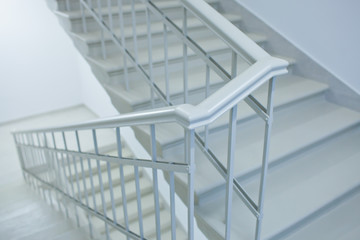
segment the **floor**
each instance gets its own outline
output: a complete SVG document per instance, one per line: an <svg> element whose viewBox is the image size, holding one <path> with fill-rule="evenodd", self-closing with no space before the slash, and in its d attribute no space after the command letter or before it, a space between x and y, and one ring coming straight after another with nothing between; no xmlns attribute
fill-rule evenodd
<svg viewBox="0 0 360 240"><path fill-rule="evenodd" d="M0 125L0 162L2 167L0 169L0 239L5 239L9 240L16 239L51 239L55 240L66 239L68 240L73 239L88 239L88 235L81 229L75 227L75 224L67 220L62 214L55 211L41 198L39 194L32 190L29 185L25 183L23 179L17 155L11 134L11 131L16 130L35 128L40 127L61 125L95 119L97 116L84 106L81 105L73 107L12 122Z"/></svg>

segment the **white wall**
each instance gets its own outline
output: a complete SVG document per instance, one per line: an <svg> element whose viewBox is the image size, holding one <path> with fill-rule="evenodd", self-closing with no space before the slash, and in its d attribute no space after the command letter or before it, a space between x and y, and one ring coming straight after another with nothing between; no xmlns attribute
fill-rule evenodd
<svg viewBox="0 0 360 240"><path fill-rule="evenodd" d="M359 12L360 8L360 1L356 0L344 0L340 1L330 0L304 0L300 1L278 0L236 0L241 4L289 40L296 46L306 53L330 72L343 81L360 94L360 77L359 73L360 61L360 16Z"/></svg>
<svg viewBox="0 0 360 240"><path fill-rule="evenodd" d="M82 103L81 93L79 94L80 87L78 63L77 58L78 54L74 48L70 39L59 25L56 18L52 12L48 9L44 0L36 0L32 1L22 0L12 0L10 1L3 1L0 10L0 123L28 116L71 106Z"/></svg>

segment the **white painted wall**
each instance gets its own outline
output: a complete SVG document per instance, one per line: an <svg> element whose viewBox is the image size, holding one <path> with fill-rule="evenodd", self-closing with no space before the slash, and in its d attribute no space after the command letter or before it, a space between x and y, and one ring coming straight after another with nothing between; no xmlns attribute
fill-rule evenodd
<svg viewBox="0 0 360 240"><path fill-rule="evenodd" d="M53 13L48 9L44 0L26 1L28 0L13 0L9 1L3 1L0 10L0 123L28 116L75 105L82 102L79 92L80 88L79 76L79 72L77 64L77 54L69 38L63 30L58 25L57 20Z"/></svg>
<svg viewBox="0 0 360 240"><path fill-rule="evenodd" d="M360 1L356 0L344 0L340 1L330 0L304 0L300 1L278 0L236 0L278 32L284 36L334 75L355 90L360 94L360 77L359 73L360 61L360 16L359 12L360 8Z"/></svg>

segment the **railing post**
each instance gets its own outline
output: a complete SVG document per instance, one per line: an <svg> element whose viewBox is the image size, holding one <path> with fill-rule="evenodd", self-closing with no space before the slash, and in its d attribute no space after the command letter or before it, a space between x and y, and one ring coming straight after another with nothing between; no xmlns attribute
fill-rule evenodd
<svg viewBox="0 0 360 240"><path fill-rule="evenodd" d="M189 240L193 240L194 238L194 182L195 160L195 154L194 129L188 129L190 130L185 130L185 150L186 162L189 166L188 181L188 231L188 238Z"/></svg>
<svg viewBox="0 0 360 240"><path fill-rule="evenodd" d="M271 78L269 82L268 92L267 107L267 113L269 117L266 121L265 130L264 142L263 151L263 156L262 163L261 176L259 194L258 205L258 209L259 215L257 219L256 226L256 234L255 238L256 240L260 240L261 232L261 228L263 216L263 211L264 199L266 184L266 178L268 167L269 148L270 144L270 140L271 130L273 118L273 95L275 80L275 78Z"/></svg>
<svg viewBox="0 0 360 240"><path fill-rule="evenodd" d="M125 51L126 51L126 47L125 34L124 25L123 6L122 0L118 0L118 8L119 20L120 30L121 40L121 44L124 50ZM124 51L123 58L123 65L125 89L128 90L129 90L128 70L127 65L127 58L125 53Z"/></svg>
<svg viewBox="0 0 360 240"><path fill-rule="evenodd" d="M237 109L237 105L235 105L230 111L229 133L228 136L228 156L227 163L226 196L226 214L225 212L226 220L225 238L226 240L230 239L231 228L232 206L233 183L233 179L234 157L236 138L236 129Z"/></svg>
<svg viewBox="0 0 360 240"><path fill-rule="evenodd" d="M153 67L152 48L152 42L151 23L151 16L148 8L146 5L146 13L147 31L147 38L148 48L149 74L150 81L153 87L153 84L154 86L153 71ZM154 109L155 104L154 97L154 91L152 86L151 88L150 86L151 105Z"/></svg>
<svg viewBox="0 0 360 240"><path fill-rule="evenodd" d="M159 240L161 239L161 235L160 216L159 197L158 182L158 180L157 169L153 168L152 170L153 180L153 184L155 211L156 229L157 239ZM153 162L157 162L157 151L155 131L155 125L151 123L150 127L151 135L151 157Z"/></svg>
<svg viewBox="0 0 360 240"><path fill-rule="evenodd" d="M187 51L188 53L187 45L184 40L183 47L183 67L184 93L184 103L187 103L188 101L188 62ZM182 33L184 37L187 37L187 10L184 6L183 15L183 31Z"/></svg>
<svg viewBox="0 0 360 240"><path fill-rule="evenodd" d="M89 207L88 191L86 182L85 177L84 169L83 158L80 157L80 163L81 173L83 184L84 191L85 195L85 202L87 207ZM94 237L92 224L91 217L91 216L88 212L87 214L87 218L88 220L90 237L92 238ZM79 135L78 131L76 129L75 134L76 138L76 142L77 148L79 153L81 153L81 147ZM81 194L80 192L79 194Z"/></svg>
<svg viewBox="0 0 360 240"><path fill-rule="evenodd" d="M100 160L96 159L96 163L99 182L100 187L101 199L102 206L103 210L103 214L105 218L107 218L106 207L105 199L104 194L104 189L102 175L100 163ZM96 130L95 127L92 131L93 140L95 153L97 155L99 155L98 143L97 142ZM108 224L106 221L105 224L106 238L109 240L110 238L110 236Z"/></svg>
<svg viewBox="0 0 360 240"><path fill-rule="evenodd" d="M22 155L22 150L21 150L17 139L17 135L13 134L13 138L16 146L17 154L19 158L20 163L22 170L23 177L26 182L25 172L24 174L25 164L24 159Z"/></svg>
<svg viewBox="0 0 360 240"><path fill-rule="evenodd" d="M122 203L123 207L123 211L125 227L126 230L129 231L129 224L127 206L127 201L125 185L125 180L123 167L122 163L119 167L120 177L121 187ZM122 158L122 146L121 139L120 128L118 127L116 127L116 133L117 145L118 157L121 158ZM130 239L128 235L127 238L127 240L129 240Z"/></svg>

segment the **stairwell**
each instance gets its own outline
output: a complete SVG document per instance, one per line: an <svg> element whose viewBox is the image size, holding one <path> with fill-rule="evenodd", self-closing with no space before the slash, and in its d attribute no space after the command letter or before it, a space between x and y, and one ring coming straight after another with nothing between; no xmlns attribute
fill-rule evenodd
<svg viewBox="0 0 360 240"><path fill-rule="evenodd" d="M297 65L297 61L286 56L278 56L289 61L289 74L277 78L274 95L274 119L272 133L261 239L358 239L360 228L359 207L357 203L360 196L360 150L360 113L327 101L325 95L329 89L329 85L297 75L292 69ZM185 98L187 103L197 104L226 84L213 70L206 67L194 51L188 50L188 91L184 95L183 74L183 43L155 16L151 16L152 56L153 66L149 64L147 15L145 5L140 2L123 1L122 6L123 14L119 14L117 6L121 1L87 1L101 13L102 18L116 34L124 33L123 40L136 61L147 70L152 69L152 76L159 90L166 93L165 99L173 105L182 104ZM136 171L131 167L103 163L96 168L96 160L91 160L82 166L82 160L67 163L69 171L65 173L68 183L68 190L79 195L79 199L92 195L95 200L92 206L115 219L135 232L141 232L146 238L155 239L161 235L162 239L171 239L171 208L161 199L159 205L161 224L161 234L156 232L154 221L157 213L153 201L155 193L150 179L141 167ZM58 17L61 24L73 40L74 44L91 66L92 71L109 95L113 104L121 114L166 106L144 81L141 69L127 61L112 36L101 29L98 23L86 9L80 8L79 1L63 0L48 0L48 4ZM225 239L226 219L226 182L209 160L200 146L195 145L195 160L196 170L194 176L195 216L199 228L208 239ZM259 191L265 126L250 107L243 100L237 106L233 176L252 199L259 199ZM190 13L187 19L187 34L225 69L230 73L235 65L228 47ZM161 123L156 126L156 152L167 161L180 164L184 158L184 129L175 123ZM205 144L223 165L227 166L229 124L227 111L206 127L197 129L197 134L204 140ZM256 231L256 219L238 196L234 194L232 201L232 212L231 239L253 239ZM98 151L105 155L116 156L116 137L111 130L98 133L98 150L89 144L88 151ZM183 10L178 1L152 1L180 27L183 23ZM96 217L91 217L94 233L113 239L121 239L125 236ZM132 127L136 137L149 153L153 152L151 127L141 125ZM186 203L188 195L188 180L184 174L175 173L174 179L176 194ZM251 94L266 107L269 88L265 84ZM260 46L266 47L267 37L261 33L244 32ZM240 28L245 20L239 15L223 12L223 16ZM251 65L237 56L236 66L237 72L242 72ZM186 230L177 224L177 239L187 239ZM82 167L84 172L84 185L80 187L76 173ZM127 208L124 208L124 198L115 195L121 189L126 189ZM216 9L221 10L219 0L206 0ZM138 216L139 201L142 205L143 218ZM164 172L166 180L170 183L172 178L168 172ZM104 182L92 182L92 177L100 177ZM76 148L76 142L68 143L69 148ZM141 202L134 193L140 189ZM132 153L125 153L125 157L132 158ZM171 85L166 80L171 78ZM82 137L91 139L90 135ZM128 208L128 214L123 213ZM168 70L164 72L164 65ZM107 198L101 199L104 194Z"/></svg>

